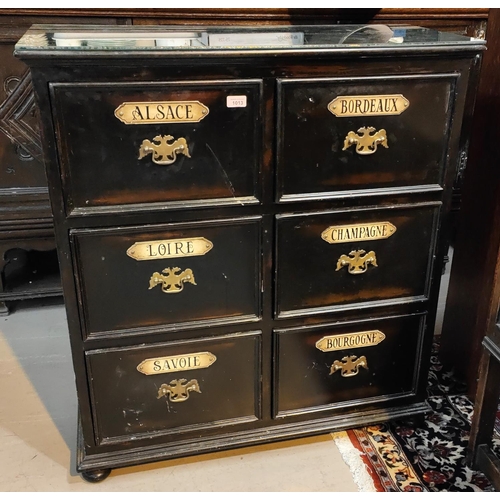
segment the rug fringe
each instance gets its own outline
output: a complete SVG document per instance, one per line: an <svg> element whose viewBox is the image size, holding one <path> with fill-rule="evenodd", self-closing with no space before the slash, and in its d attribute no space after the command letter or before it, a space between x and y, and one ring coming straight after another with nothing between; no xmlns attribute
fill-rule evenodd
<svg viewBox="0 0 500 500"><path fill-rule="evenodd" d="M361 456L363 454L354 447L346 431L339 431L341 432L330 433L344 461L349 468L353 477L353 479L360 492L377 492L372 477L371 477Z"/></svg>

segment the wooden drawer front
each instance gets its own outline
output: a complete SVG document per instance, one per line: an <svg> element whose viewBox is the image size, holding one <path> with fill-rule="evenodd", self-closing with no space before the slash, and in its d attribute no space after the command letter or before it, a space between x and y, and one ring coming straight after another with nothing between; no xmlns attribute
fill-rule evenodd
<svg viewBox="0 0 500 500"><path fill-rule="evenodd" d="M96 350L86 353L97 441L101 443L147 438L159 433L176 433L204 429L217 431L222 426L251 421L260 418L260 402L261 398L260 379L261 364L260 355L261 332L252 332L208 339L125 348Z"/></svg>
<svg viewBox="0 0 500 500"><path fill-rule="evenodd" d="M453 105L455 76L430 77L387 77L372 79L365 78L318 80L282 80L279 84L279 123L281 140L278 149L278 198L287 201L315 198L352 196L352 190L374 194L394 191L431 190L440 189L447 151L448 131ZM386 130L387 148L381 143L376 144L376 151L370 154L358 154L355 143L344 149L346 139L350 132L358 133L361 127L372 127L377 131ZM341 112L351 110L360 116L336 116L327 108L333 99L344 97L366 96L359 99L359 108L354 104L334 104ZM364 116L362 106L372 109L376 114L380 100L371 101L377 96L394 96L381 101L387 110L403 110L399 115ZM392 99L400 94L410 103L405 107L402 98L394 105Z"/></svg>
<svg viewBox="0 0 500 500"><path fill-rule="evenodd" d="M81 287L81 299L86 335L138 334L173 329L199 327L226 323L257 320L260 315L261 233L259 216L237 219L208 221L103 230L74 230L71 234L77 255L75 265Z"/></svg>
<svg viewBox="0 0 500 500"><path fill-rule="evenodd" d="M282 215L277 216L277 267L276 310L279 318L323 313L355 308L378 306L424 299L428 295L439 209L439 203L430 203L388 208L368 208L339 212L325 212Z"/></svg>
<svg viewBox="0 0 500 500"><path fill-rule="evenodd" d="M379 401L411 394L415 388L421 340L425 319L423 315L414 315L387 318L371 321L364 321L311 328L275 330L275 342L277 365L275 373L275 416L281 417L297 413L310 412Z"/></svg>
<svg viewBox="0 0 500 500"><path fill-rule="evenodd" d="M65 184L67 211L86 209L119 205L162 202L161 208L172 208L188 206L250 203L257 201L257 180L261 158L261 81L178 82L127 84L53 84L52 89L59 143L62 173ZM167 147L175 142L185 149L173 152ZM168 123L153 123L151 116L157 116L159 120L174 120ZM173 137L162 144L154 137ZM173 164L159 164L154 161L170 162L175 155ZM127 124L117 117L121 112ZM231 96L240 96L232 102Z"/></svg>

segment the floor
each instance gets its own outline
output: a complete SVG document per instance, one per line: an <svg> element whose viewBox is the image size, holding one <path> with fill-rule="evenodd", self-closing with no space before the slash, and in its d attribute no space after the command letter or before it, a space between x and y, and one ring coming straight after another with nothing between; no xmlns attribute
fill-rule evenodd
<svg viewBox="0 0 500 500"><path fill-rule="evenodd" d="M98 484L87 483L76 473L75 458L77 407L65 312L62 298L18 303L10 316L0 318L0 471L0 491L173 491L216 492L221 491L352 492L358 489L331 436L327 435L258 446L141 466L114 470L108 479ZM440 332L451 263L448 263L442 280L436 325L436 334Z"/></svg>
<svg viewBox="0 0 500 500"><path fill-rule="evenodd" d="M0 319L0 471L0 491L196 491L200 492L237 491L357 491L356 485L331 436L327 435L241 449L233 451L208 454L202 456L116 470L103 483L91 484L81 479L75 469L75 458L77 407L64 307L61 299L47 299L42 302L19 303L11 315Z"/></svg>

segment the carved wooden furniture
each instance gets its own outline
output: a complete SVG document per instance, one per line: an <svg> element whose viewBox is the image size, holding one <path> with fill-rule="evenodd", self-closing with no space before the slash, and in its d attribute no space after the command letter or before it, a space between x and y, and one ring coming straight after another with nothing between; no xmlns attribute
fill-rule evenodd
<svg viewBox="0 0 500 500"><path fill-rule="evenodd" d="M475 79L483 45L479 40L412 27L317 26L270 29L158 27L147 28L43 26L31 29L16 46L16 54L31 67L42 120L45 159L63 281L81 417L78 469L88 480L103 480L111 468L317 433L426 412L425 391L441 267L446 248L453 183L473 108Z"/></svg>
<svg viewBox="0 0 500 500"><path fill-rule="evenodd" d="M500 111L500 64L498 58L500 47L500 9L492 9L489 22L493 28L488 39L488 47L482 65L473 128L475 132L471 137L469 161L473 166L467 172L460 223L458 227L442 332L440 356L446 365L454 369L456 376L466 383L469 397L474 398L476 393L478 370L483 349L481 343L485 335L493 330L500 300L497 275L498 255L500 251L500 180L498 173L500 154L497 146L500 129L496 116Z"/></svg>
<svg viewBox="0 0 500 500"><path fill-rule="evenodd" d="M500 293L500 179L498 172L500 153L497 146L500 129L496 117L500 111L500 64L498 56L500 48L500 9L492 9L489 22L492 28L488 40L489 48L483 61L474 122L474 128L482 131L471 139L470 157L476 166L467 173L464 194L463 212L458 231L441 343L441 356L468 385L468 394L475 399L474 412L469 443L468 460L472 468L483 470L498 491L500 488L500 459L491 450L493 428L498 409L500 392L500 346L499 315Z"/></svg>
<svg viewBox="0 0 500 500"><path fill-rule="evenodd" d="M476 37L484 38L488 9L140 9L0 9L0 81L3 86L0 90L0 255L0 312L8 312L4 301L58 294L61 290L57 271L53 266L54 254L48 250L55 248L45 177L40 159L41 145L38 130L36 112L28 70L24 64L12 56L14 44L33 23L128 24L142 25L155 24L201 24L219 25L228 24L257 25L318 23L323 24L354 23L401 23L419 25ZM456 213L460 204L460 174L454 190L452 213ZM34 255L19 253L16 249L44 251ZM460 169L465 168L466 158L462 157ZM35 258L39 261L30 265Z"/></svg>
<svg viewBox="0 0 500 500"><path fill-rule="evenodd" d="M13 56L14 45L30 25L36 22L63 22L65 17L54 17L54 11L40 10L29 13L21 10L0 9L0 315L8 313L8 301L61 295L62 291L58 269L52 218L42 157L42 146L38 128L38 116L28 67ZM92 18L95 24L117 22L111 19ZM75 18L75 13L66 22L82 22L82 18Z"/></svg>
<svg viewBox="0 0 500 500"><path fill-rule="evenodd" d="M494 426L498 411L500 392L500 330L497 323L491 334L484 337L482 344L483 348L483 353L481 357L479 371L479 378L475 401L474 411L469 442L468 455L468 461L470 466L485 473L497 490L500 490L500 458L492 451L492 440Z"/></svg>

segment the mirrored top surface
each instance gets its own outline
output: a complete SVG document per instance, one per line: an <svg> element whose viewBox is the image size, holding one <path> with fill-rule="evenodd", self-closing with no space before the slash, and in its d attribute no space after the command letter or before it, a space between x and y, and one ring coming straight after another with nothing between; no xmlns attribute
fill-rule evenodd
<svg viewBox="0 0 500 500"><path fill-rule="evenodd" d="M16 46L17 51L36 50L134 51L151 50L179 50L183 51L196 50L260 50L274 48L281 50L307 48L330 48L376 46L383 47L472 44L483 43L479 40L451 33L442 32L414 26L391 26L374 24L368 25L301 26L235 27L146 26L142 27L108 26L50 25L34 25L19 41Z"/></svg>

